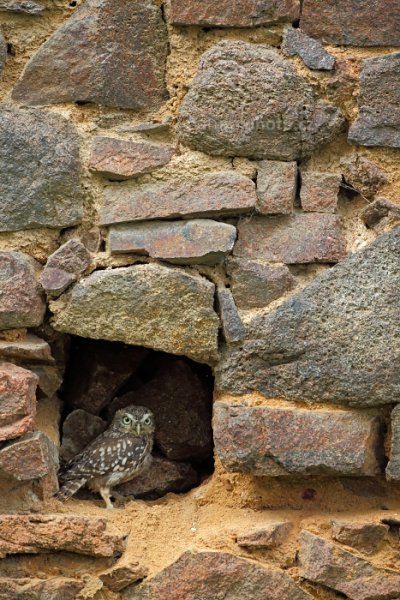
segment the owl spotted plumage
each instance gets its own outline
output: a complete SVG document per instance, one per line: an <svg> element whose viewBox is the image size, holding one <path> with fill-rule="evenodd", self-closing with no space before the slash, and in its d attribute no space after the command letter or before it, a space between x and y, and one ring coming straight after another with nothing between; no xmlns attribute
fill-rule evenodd
<svg viewBox="0 0 400 600"><path fill-rule="evenodd" d="M57 496L61 500L65 500L71 497L81 488L85 485L94 492L99 492L106 504L107 508L113 508L110 498L112 488L141 474L150 467L155 427L154 417L151 411L145 407L133 406L117 411L111 424L107 430L99 436L60 470L59 477L61 488Z"/></svg>

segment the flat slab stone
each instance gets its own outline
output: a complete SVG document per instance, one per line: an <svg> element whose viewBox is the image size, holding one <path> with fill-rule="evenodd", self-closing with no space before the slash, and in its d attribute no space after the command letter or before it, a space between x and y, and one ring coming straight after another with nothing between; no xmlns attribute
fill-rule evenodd
<svg viewBox="0 0 400 600"><path fill-rule="evenodd" d="M15 365L11 363L2 362L0 365L0 441L6 440L18 437L27 432L32 430L36 413L36 390L38 383L38 377L30 371L24 368Z"/></svg>
<svg viewBox="0 0 400 600"><path fill-rule="evenodd" d="M350 128L348 137L351 142L367 146L382 146L400 148L400 98L398 82L400 78L400 53L396 53L364 60L360 78L360 94L358 98L359 115L357 120ZM399 12L398 43L400 45L400 9ZM387 17L387 13L385 8L385 20Z"/></svg>
<svg viewBox="0 0 400 600"><path fill-rule="evenodd" d="M298 73L291 62L272 49L240 41L223 41L206 52L201 59L197 73L179 111L177 131L180 139L184 144L212 155L236 156L287 161L291 161L310 155L315 149L331 140L342 129L343 119L338 109L318 97L309 82Z"/></svg>
<svg viewBox="0 0 400 600"><path fill-rule="evenodd" d="M391 416L391 440L390 459L386 469L386 477L390 480L400 480L400 406L398 403L393 410Z"/></svg>
<svg viewBox="0 0 400 600"><path fill-rule="evenodd" d="M192 217L239 214L253 210L257 201L254 183L249 178L233 172L222 172L208 175L193 180L175 181L164 184L149 184L138 187L133 187L127 184L116 187L107 187L104 191L104 204L101 213L101 224L106 225L141 220L149 220L179 217Z"/></svg>
<svg viewBox="0 0 400 600"><path fill-rule="evenodd" d="M53 322L54 329L84 337L117 341L151 348L174 354L182 354L201 362L211 362L217 359L217 340L219 320L213 308L214 296L214 285L205 279L188 273L159 265L151 264L95 272L75 285L72 292L62 295L58 303L53 303L52 307L56 312Z"/></svg>
<svg viewBox="0 0 400 600"><path fill-rule="evenodd" d="M147 255L174 263L185 264L216 264L222 262L233 248L236 238L236 228L232 225L204 219L185 221L167 222L155 221L148 223L134 223L111 226L109 234L109 246L111 254L137 253Z"/></svg>
<svg viewBox="0 0 400 600"><path fill-rule="evenodd" d="M32 432L25 435L3 447L0 451L0 470L19 481L30 481L45 477L52 471L56 472L58 467L58 451L54 443L43 432Z"/></svg>
<svg viewBox="0 0 400 600"><path fill-rule="evenodd" d="M399 361L400 357L399 339L396 334L400 327L400 296L398 292L400 281L400 228L397 227L371 244L315 278L303 291L293 296L270 314L254 317L247 326L246 337L239 350L231 347L225 351L216 369L217 388L237 394L258 390L266 396L313 402L327 402L364 407L398 402L400 391Z"/></svg>
<svg viewBox="0 0 400 600"><path fill-rule="evenodd" d="M291 522L287 521L272 521L264 526L256 528L246 532L238 533L236 542L240 546L250 548L272 548L280 545L286 540L293 526Z"/></svg>
<svg viewBox="0 0 400 600"><path fill-rule="evenodd" d="M303 61L308 68L315 70L333 70L335 63L335 57L327 52L319 41L313 39L297 28L288 28L285 33L282 48L289 56L294 56L298 55Z"/></svg>
<svg viewBox="0 0 400 600"><path fill-rule="evenodd" d="M13 99L26 105L44 105L67 102L90 102L108 106L139 110L157 110L168 97L165 82L165 68L168 49L166 26L163 20L161 9L153 0L87 0L73 14L45 43L33 56L26 66L12 93Z"/></svg>
<svg viewBox="0 0 400 600"><path fill-rule="evenodd" d="M28 334L24 337L13 341L3 340L0 339L0 360L12 362L22 362L53 364L54 360L51 353L51 349L48 343L44 340L32 334Z"/></svg>
<svg viewBox="0 0 400 600"><path fill-rule="evenodd" d="M213 430L216 452L224 468L231 472L249 473L256 476L266 476L273 477L297 475L308 476L377 476L381 471L379 461L383 453L382 424L379 418L361 413L345 411L311 410L262 406L253 407L227 402L219 401L214 404Z"/></svg>
<svg viewBox="0 0 400 600"><path fill-rule="evenodd" d="M354 548L364 553L371 554L376 553L389 532L389 526L381 523L376 523L356 522L336 520L332 522L332 538L341 543Z"/></svg>
<svg viewBox="0 0 400 600"><path fill-rule="evenodd" d="M0 110L0 187L2 191L2 201L0 207L0 232L21 230L41 227L62 228L79 224L82 216L82 198L80 184L79 138L75 127L60 115L40 110L28 111L1 105Z"/></svg>
<svg viewBox="0 0 400 600"><path fill-rule="evenodd" d="M297 188L297 162L269 161L260 161L258 168L257 183L257 195L258 199L257 208L257 212L261 214L292 214Z"/></svg>
<svg viewBox="0 0 400 600"><path fill-rule="evenodd" d="M7 55L7 45L5 39L3 35L0 30L0 77L1 77L3 70L5 66Z"/></svg>
<svg viewBox="0 0 400 600"><path fill-rule="evenodd" d="M45 10L45 6L39 3L30 1L3 0L2 0L0 0L0 12L24 13L27 14L35 15L39 14Z"/></svg>

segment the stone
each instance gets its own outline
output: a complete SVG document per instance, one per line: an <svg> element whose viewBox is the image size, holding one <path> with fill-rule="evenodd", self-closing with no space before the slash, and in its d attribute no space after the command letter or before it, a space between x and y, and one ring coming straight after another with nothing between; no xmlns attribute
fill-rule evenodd
<svg viewBox="0 0 400 600"><path fill-rule="evenodd" d="M131 391L119 398L114 405L114 410L134 404L148 407L154 414L157 425L155 436L156 445L160 449L164 456L171 460L205 460L211 458L213 449L211 422L212 398L212 384L199 375L186 360L172 356L161 356L152 369L152 379L137 390Z"/></svg>
<svg viewBox="0 0 400 600"><path fill-rule="evenodd" d="M297 188L297 162L267 161L259 161L257 180L257 195L258 199L257 206L257 212L265 215L272 214L292 214Z"/></svg>
<svg viewBox="0 0 400 600"><path fill-rule="evenodd" d="M68 462L75 456L81 452L86 446L107 428L107 422L101 418L86 411L81 409L77 409L68 414L64 421L62 429L62 444L60 450L60 456L64 462Z"/></svg>
<svg viewBox="0 0 400 600"><path fill-rule="evenodd" d="M314 476L375 476L381 473L380 462L383 456L382 423L378 417L356 412L343 411L311 410L291 408L277 408L266 406L248 406L227 402L219 401L214 404L213 430L216 452L224 468L230 472L249 473L256 476L280 477L293 475Z"/></svg>
<svg viewBox="0 0 400 600"><path fill-rule="evenodd" d="M39 3L30 1L1 0L0 1L0 12L5 11L5 12L20 13L35 15L39 14L45 10L45 6Z"/></svg>
<svg viewBox="0 0 400 600"><path fill-rule="evenodd" d="M226 342L231 343L237 342L244 338L245 334L245 330L236 306L235 301L230 290L224 287L218 287L217 292L217 296L223 334Z"/></svg>
<svg viewBox="0 0 400 600"><path fill-rule="evenodd" d="M110 534L107 530L107 521L101 518L78 515L27 514L10 515L0 515L0 557L16 554L36 554L46 552L69 552L82 555L107 558L120 556L125 549L125 541L123 536Z"/></svg>
<svg viewBox="0 0 400 600"><path fill-rule="evenodd" d="M359 193L368 199L373 199L378 190L388 181L386 176L379 167L362 155L356 153L340 159L340 166L345 182L351 186Z"/></svg>
<svg viewBox="0 0 400 600"><path fill-rule="evenodd" d="M171 0L170 21L173 25L190 25L224 27L254 27L262 25L269 25L282 22L291 22L297 20L300 15L300 0L284 0L280 2L276 0L233 0L226 0L216 3L212 0Z"/></svg>
<svg viewBox="0 0 400 600"><path fill-rule="evenodd" d="M400 593L400 576L398 572L387 569L383 569L342 549L337 545L307 531L302 531L300 537L300 576L311 581L321 584L343 594L351 600L381 600L398 597Z"/></svg>
<svg viewBox="0 0 400 600"><path fill-rule="evenodd" d="M118 390L134 375L142 362L149 353L145 348L135 348L122 344L94 341L90 339L80 339L75 342L71 355L69 374L64 385L64 397L68 406L73 409L81 409L94 415L98 415L113 399L117 394ZM83 418L82 412L78 414L81 416L75 415L73 423L77 424L75 420Z"/></svg>
<svg viewBox="0 0 400 600"><path fill-rule="evenodd" d="M112 255L127 253L134 253L143 254L178 264L207 264L211 265L221 263L232 250L236 239L236 228L232 225L207 219L198 219L186 221L155 221L148 223L134 223L111 226L109 236L109 247Z"/></svg>
<svg viewBox="0 0 400 600"><path fill-rule="evenodd" d="M372 554L377 551L386 537L390 526L379 523L360 523L354 522L332 521L332 536L336 541L368 554Z"/></svg>
<svg viewBox="0 0 400 600"><path fill-rule="evenodd" d="M302 182L300 195L301 199L301 205L304 211L309 212L323 212L332 213L336 212L341 179L340 176L330 173L323 173L305 172L301 174Z"/></svg>
<svg viewBox="0 0 400 600"><path fill-rule="evenodd" d="M400 100L399 88L397 84L400 76L400 52L364 60L360 78L360 93L358 99L358 105L359 111L357 119L350 128L348 136L349 141L366 146L380 146L400 148ZM385 9L385 20L389 17ZM400 10L399 12L399 27L400 25ZM376 29L376 23L373 28Z"/></svg>
<svg viewBox="0 0 400 600"><path fill-rule="evenodd" d="M300 26L303 31L313 37L321 40L326 43L342 46L398 46L400 42L399 32L400 28L400 11L396 0L368 0L361 2L357 0L305 0L303 5Z"/></svg>
<svg viewBox="0 0 400 600"><path fill-rule="evenodd" d="M8 362L19 363L35 363L54 364L54 359L51 353L51 349L48 343L44 340L32 334L28 334L20 339L7 341L0 339L0 360Z"/></svg>
<svg viewBox="0 0 400 600"><path fill-rule="evenodd" d="M41 365L34 364L32 365L27 365L32 372L37 375L39 379L38 384L38 396L41 397L53 398L62 385L63 381L58 367L54 365Z"/></svg>
<svg viewBox="0 0 400 600"><path fill-rule="evenodd" d="M6 440L18 437L32 429L36 412L36 390L38 382L38 377L30 371L10 363L0 363L0 441Z"/></svg>
<svg viewBox="0 0 400 600"><path fill-rule="evenodd" d="M153 171L167 164L171 159L174 153L174 146L167 144L158 144L105 137L96 137L93 142L93 146L91 156L89 162L89 169L106 177L113 180L122 180L139 176Z"/></svg>
<svg viewBox="0 0 400 600"><path fill-rule="evenodd" d="M187 551L180 558L155 576L134 588L125 596L126 600L167 600L172 598L176 600L215 600L219 598L225 598L231 600L242 600L246 598L253 600L280 600L284 598L289 600L312 600L312 596L303 590L282 570L261 565L226 553L218 552L201 552L195 553Z"/></svg>
<svg viewBox="0 0 400 600"><path fill-rule="evenodd" d="M0 252L0 296L1 300L0 311L0 330L39 326L42 322L45 313L46 307L40 287L36 279L36 271L40 265L33 259L27 255L19 252Z"/></svg>
<svg viewBox="0 0 400 600"><path fill-rule="evenodd" d="M34 578L10 578L0 577L0 600L10 600L11 598L17 600L59 600L76 600L79 596L79 592L85 587L85 583L81 580L64 577L53 577L45 580Z"/></svg>
<svg viewBox="0 0 400 600"><path fill-rule="evenodd" d="M400 218L400 206L393 203L384 198L378 198L369 204L362 212L362 219L364 223L368 228L372 228L379 224L381 220L387 217L391 216L395 218Z"/></svg>
<svg viewBox="0 0 400 600"><path fill-rule="evenodd" d="M4 37L0 29L0 78L1 76L3 71L6 63L7 55L7 45Z"/></svg>
<svg viewBox="0 0 400 600"><path fill-rule="evenodd" d="M195 149L212 155L235 156L283 161L292 161L308 156L321 145L327 143L342 129L343 121L340 111L331 104L320 99L308 81L299 74L289 60L285 59L275 50L258 45L240 41L223 41L206 52L201 59L198 71L182 104L179 112L177 130L181 142Z"/></svg>
<svg viewBox="0 0 400 600"><path fill-rule="evenodd" d="M239 309L250 310L256 308L262 308L269 305L269 304L294 288L296 284L296 280L291 274L287 266L283 265L271 265L264 261L260 260L253 260L238 258L230 258L227 263L227 271L230 278L232 292L235 302Z"/></svg>
<svg viewBox="0 0 400 600"><path fill-rule="evenodd" d="M346 243L342 219L336 215L313 213L307 214L295 214L291 216L273 217L253 217L247 220L242 220L238 225L238 241L234 246L233 256L255 260L260 259L272 262L291 264L316 263L335 263L346 257Z"/></svg>
<svg viewBox="0 0 400 600"><path fill-rule="evenodd" d="M246 339L241 343L241 349L227 348L216 368L216 388L238 394L256 390L268 397L277 397L304 402L325 402L363 407L397 403L400 395L399 362L400 350L399 341L394 333L399 329L400 299L398 292L400 281L400 227L379 237L371 244L330 269L320 274L304 290L290 298L269 314L254 317L247 325Z"/></svg>
<svg viewBox="0 0 400 600"><path fill-rule="evenodd" d="M17 440L10 443L0 449L0 471L11 476L19 481L29 481L42 478L57 470L58 466L58 452L54 443L43 432L35 432L26 434Z"/></svg>
<svg viewBox="0 0 400 600"><path fill-rule="evenodd" d="M107 588L116 593L120 592L129 586L145 578L148 573L148 569L135 562L120 563L120 562L115 565L100 575L101 580Z"/></svg>
<svg viewBox="0 0 400 600"><path fill-rule="evenodd" d="M2 200L0 208L0 232L15 231L42 227L63 228L78 224L82 217L82 197L80 183L79 138L76 128L60 115L42 110L29 111L2 105L0 109L0 187L2 191Z"/></svg>
<svg viewBox="0 0 400 600"><path fill-rule="evenodd" d="M189 463L171 461L161 457L153 457L152 463L149 470L144 474L128 482L118 486L117 491L122 495L138 499L155 500L169 493L185 493L197 485L199 477L197 473Z"/></svg>
<svg viewBox="0 0 400 600"><path fill-rule="evenodd" d="M56 250L48 259L41 277L41 283L43 288L50 297L57 297L79 278L80 275L90 266L91 260L91 254L77 237L69 240Z"/></svg>
<svg viewBox="0 0 400 600"><path fill-rule="evenodd" d="M91 103L140 111L159 109L168 96L165 84L165 71L168 48L166 26L163 20L161 9L151 0L132 0L128 3L124 0L87 0L73 14L35 53L26 66L12 93L13 100L28 105L52 104L70 102Z"/></svg>
<svg viewBox="0 0 400 600"><path fill-rule="evenodd" d="M287 538L293 526L291 522L285 521L280 522L275 522L267 523L264 527L260 527L237 535L236 541L239 546L250 548L269 548L281 545Z"/></svg>
<svg viewBox="0 0 400 600"><path fill-rule="evenodd" d="M158 184L148 184L138 187L132 187L128 184L105 188L104 193L104 203L101 215L101 224L106 225L131 221L183 217L220 216L246 213L253 211L257 201L254 183L248 178L237 173L228 171L206 175L193 180L181 180Z"/></svg>
<svg viewBox="0 0 400 600"><path fill-rule="evenodd" d="M214 362L218 356L218 346L217 342L219 321L213 307L215 286L206 279L194 274L156 264L147 264L130 267L98 271L93 273L75 285L71 293L61 296L59 307L54 302L52 307L56 313L53 319L53 326L56 330L89 338L123 342L175 354L184 355L200 362Z"/></svg>
<svg viewBox="0 0 400 600"><path fill-rule="evenodd" d="M310 37L299 29L293 28L288 28L285 32L282 48L284 52L290 56L299 56L307 67L314 70L324 70L331 71L335 65L335 57L326 51L320 42Z"/></svg>
<svg viewBox="0 0 400 600"><path fill-rule="evenodd" d="M389 460L386 470L386 476L388 480L400 480L400 406L398 403L393 410L391 416L391 444Z"/></svg>

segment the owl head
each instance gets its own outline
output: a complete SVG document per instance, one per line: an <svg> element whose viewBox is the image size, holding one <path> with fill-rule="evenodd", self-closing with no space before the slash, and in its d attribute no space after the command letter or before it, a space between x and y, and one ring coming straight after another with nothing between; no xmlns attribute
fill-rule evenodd
<svg viewBox="0 0 400 600"><path fill-rule="evenodd" d="M153 434L155 430L155 421L153 413L148 408L140 406L129 406L119 410L115 413L111 428L122 433L128 433L135 436L141 436L147 434Z"/></svg>

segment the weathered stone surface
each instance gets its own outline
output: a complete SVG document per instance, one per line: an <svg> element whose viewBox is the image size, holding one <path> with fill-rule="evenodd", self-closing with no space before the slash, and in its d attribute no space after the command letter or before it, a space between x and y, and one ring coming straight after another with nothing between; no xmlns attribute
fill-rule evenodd
<svg viewBox="0 0 400 600"><path fill-rule="evenodd" d="M332 521L332 537L337 541L365 553L370 554L376 552L387 535L390 526L379 523L365 523L338 521Z"/></svg>
<svg viewBox="0 0 400 600"><path fill-rule="evenodd" d="M304 211L309 212L321 212L334 213L337 208L341 177L331 173L321 173L307 172L302 173L301 200L301 204Z"/></svg>
<svg viewBox="0 0 400 600"><path fill-rule="evenodd" d="M81 409L77 409L70 413L66 418L63 424L62 433L62 444L60 450L60 456L64 462L67 462L82 451L87 445L107 428L107 422L99 417Z"/></svg>
<svg viewBox="0 0 400 600"><path fill-rule="evenodd" d="M80 275L88 268L91 262L91 254L77 237L66 242L49 257L41 277L42 286L50 297L58 297L70 285L77 280Z"/></svg>
<svg viewBox="0 0 400 600"><path fill-rule="evenodd" d="M366 146L383 146L400 148L400 93L398 83L400 76L400 52L379 57L368 59L364 61L360 79L360 93L358 99L359 112L357 121L349 128L349 141ZM400 9L399 12L399 20L398 35L400 44ZM385 19L388 17L385 9Z"/></svg>
<svg viewBox="0 0 400 600"><path fill-rule="evenodd" d="M286 217L253 217L248 220L242 220L238 226L238 240L235 245L233 255L241 258L258 259L289 264L322 262L333 263L343 259L346 255L346 244L342 220L338 216L327 214L309 213L311 214L296 214Z"/></svg>
<svg viewBox="0 0 400 600"><path fill-rule="evenodd" d="M302 531L300 538L301 543L300 556L300 575L306 579L319 583L344 594L351 600L384 600L398 597L400 593L400 576L397 572L380 568L365 560L361 559L347 551L343 550L337 545L307 531Z"/></svg>
<svg viewBox="0 0 400 600"><path fill-rule="evenodd" d="M164 81L167 52L167 35L160 8L151 0L132 0L128 3L124 0L87 0L74 13L50 38L29 61L14 89L12 96L14 100L30 105L51 104L65 102L91 102L103 105L140 110L158 109L168 96Z"/></svg>
<svg viewBox="0 0 400 600"><path fill-rule="evenodd" d="M201 59L198 72L182 104L178 118L178 132L181 142L212 155L241 156L291 161L310 154L319 146L329 141L341 129L343 121L339 111L332 105L319 99L309 83L295 71L294 66L272 49L238 41L223 41L206 52Z"/></svg>
<svg viewBox="0 0 400 600"><path fill-rule="evenodd" d="M271 265L261 260L252 260L237 258L230 258L227 264L227 272L230 277L232 293L236 304L240 309L244 309L263 308L295 287L296 281L286 266Z"/></svg>
<svg viewBox="0 0 400 600"><path fill-rule="evenodd" d="M60 374L58 367L54 365L50 365L32 364L34 365L26 365L33 373L37 375L39 379L38 386L38 393L39 397L45 397L52 398L60 388L63 381Z"/></svg>
<svg viewBox="0 0 400 600"><path fill-rule="evenodd" d="M5 66L7 55L7 45L4 37L1 31L0 29L0 79Z"/></svg>
<svg viewBox="0 0 400 600"><path fill-rule="evenodd" d="M152 500L157 499L168 493L182 493L186 492L195 486L198 482L198 474L190 464L182 462L175 462L159 457L154 457L149 470L144 474L118 487L117 491L121 494L128 497L149 499Z"/></svg>
<svg viewBox="0 0 400 600"><path fill-rule="evenodd" d="M362 46L398 46L400 42L400 10L396 0L304 0L300 25L306 33L327 43L339 45Z"/></svg>
<svg viewBox="0 0 400 600"><path fill-rule="evenodd" d="M226 342L229 343L237 342L244 338L245 334L245 330L236 306L235 301L230 290L223 287L218 287L217 294L218 302L223 334Z"/></svg>
<svg viewBox="0 0 400 600"><path fill-rule="evenodd" d="M313 282L300 293L292 297L271 314L254 318L248 325L246 338L240 351L228 348L216 369L218 388L235 393L258 390L267 396L314 402L329 402L362 406L397 403L400 392L399 365L400 350L399 341L394 332L399 330L400 300L398 292L400 281L400 228L381 236L373 243L329 270L317 276Z"/></svg>
<svg viewBox="0 0 400 600"><path fill-rule="evenodd" d="M263 25L268 25L280 22L294 21L300 17L300 4L299 0L254 0L223 0L217 4L214 0L171 0L170 21L175 25L192 25L226 27L249 27Z"/></svg>
<svg viewBox="0 0 400 600"><path fill-rule="evenodd" d="M371 200L377 192L387 181L386 175L373 163L362 155L356 153L340 160L340 165L345 181L361 194Z"/></svg>
<svg viewBox="0 0 400 600"><path fill-rule="evenodd" d="M107 523L105 519L84 516L39 514L31 515L0 515L0 558L14 554L36 554L44 552L52 552L63 551L98 557L111 557L120 555L124 549L124 540L122 536L112 535L107 532Z"/></svg>
<svg viewBox="0 0 400 600"><path fill-rule="evenodd" d="M274 522L268 523L263 527L258 528L245 533L239 534L237 536L237 545L250 548L269 548L277 546L283 543L288 536L292 528L292 523L288 521L284 521L280 522Z"/></svg>
<svg viewBox="0 0 400 600"><path fill-rule="evenodd" d="M335 65L335 57L325 50L320 42L311 38L299 29L293 28L288 28L285 33L282 48L289 56L293 56L298 55L303 61L308 68L315 70L332 70Z"/></svg>
<svg viewBox="0 0 400 600"><path fill-rule="evenodd" d="M32 429L36 410L36 390L38 382L38 377L30 371L10 363L0 363L0 441L14 438L19 436Z"/></svg>
<svg viewBox="0 0 400 600"><path fill-rule="evenodd" d="M183 264L218 264L232 251L236 238L236 228L232 225L222 223L207 219L197 219L186 221L156 221L149 223L140 223L116 225L110 228L109 243L111 254L132 253L144 254L174 263Z"/></svg>
<svg viewBox="0 0 400 600"><path fill-rule="evenodd" d="M391 433L392 437L391 440L390 459L386 469L386 477L390 480L400 480L400 405L398 405L392 410L391 421Z"/></svg>
<svg viewBox="0 0 400 600"><path fill-rule="evenodd" d="M59 308L53 302L53 307L57 312L53 320L55 329L84 337L122 341L129 344L147 347L175 354L182 354L201 362L209 362L217 359L217 340L219 321L213 308L214 294L214 285L204 278L181 271L153 264L95 272L75 285L71 293L61 296Z"/></svg>
<svg viewBox="0 0 400 600"><path fill-rule="evenodd" d="M4 0L0 0L0 11L31 14L34 15L39 14L45 10L45 6L39 3L30 1L26 1Z"/></svg>
<svg viewBox="0 0 400 600"><path fill-rule="evenodd" d="M0 329L8 329L39 326L43 319L45 311L45 303L38 283L36 279L36 269L39 268L39 264L29 256L19 252L0 252Z"/></svg>
<svg viewBox="0 0 400 600"><path fill-rule="evenodd" d="M102 174L110 179L121 180L136 177L143 174L152 172L168 163L174 154L174 147L167 144L157 144L145 142L130 141L106 137L96 137L93 142L92 152L89 163L89 167L92 171Z"/></svg>
<svg viewBox="0 0 400 600"><path fill-rule="evenodd" d="M151 579L132 589L124 596L125 600L168 600L172 598L176 600L215 600L219 598L225 598L231 600L242 600L246 598L253 600L282 600L283 598L293 600L311 600L311 596L300 588L287 574L278 569L262 567L255 563L228 554L216 552L204 552L196 553L186 552L178 560Z"/></svg>
<svg viewBox="0 0 400 600"><path fill-rule="evenodd" d="M379 198L372 202L363 210L362 214L362 218L365 224L368 228L372 228L379 224L382 219L390 216L396 219L400 219L400 206L393 203L384 198Z"/></svg>
<svg viewBox="0 0 400 600"><path fill-rule="evenodd" d="M49 344L44 340L32 334L28 334L21 339L13 340L0 340L0 359L9 362L38 363L53 364L54 362Z"/></svg>
<svg viewBox="0 0 400 600"><path fill-rule="evenodd" d="M5 446L0 450L0 470L4 473L10 475L19 481L28 481L41 478L57 470L58 464L58 453L55 444L44 434L40 432L35 432L26 434L17 440L12 442Z"/></svg>
<svg viewBox="0 0 400 600"><path fill-rule="evenodd" d="M257 195L258 199L257 206L257 212L264 214L292 214L294 202L296 196L297 180L297 162L263 161L259 163L257 179Z"/></svg>
<svg viewBox="0 0 400 600"><path fill-rule="evenodd" d="M44 580L33 578L8 578L0 577L0 600L10 600L11 598L17 600L59 600L76 600L80 591L85 587L85 583L77 579L62 577L57 577Z"/></svg>
<svg viewBox="0 0 400 600"><path fill-rule="evenodd" d="M135 562L127 562L123 563L118 563L114 566L100 575L100 578L108 589L117 593L136 582L145 578L148 573L148 569Z"/></svg>
<svg viewBox="0 0 400 600"><path fill-rule="evenodd" d="M139 187L132 187L128 185L106 188L104 192L104 204L101 216L101 224L105 225L140 220L158 219L184 216L188 217L239 214L252 211L256 204L255 185L250 179L235 172L223 172L206 175L198 179L183 181L177 181L164 184L149 184Z"/></svg>
<svg viewBox="0 0 400 600"><path fill-rule="evenodd" d="M214 406L213 428L216 451L224 467L227 471L250 473L257 476L282 476L296 474L311 476L329 476L333 475L350 476L372 476L381 473L379 461L383 452L380 420L376 417L355 412L343 411L321 411L298 409L276 408L265 406L252 407L218 401Z"/></svg>

